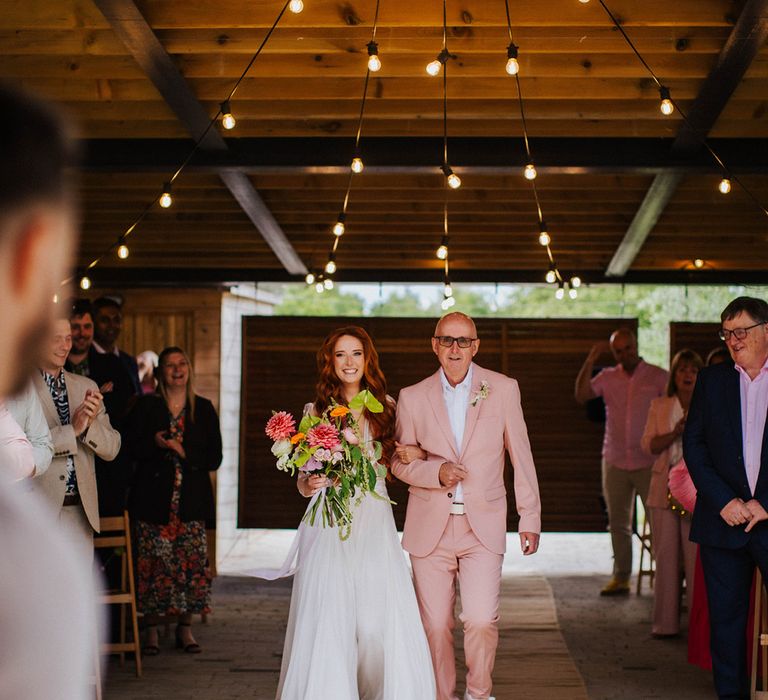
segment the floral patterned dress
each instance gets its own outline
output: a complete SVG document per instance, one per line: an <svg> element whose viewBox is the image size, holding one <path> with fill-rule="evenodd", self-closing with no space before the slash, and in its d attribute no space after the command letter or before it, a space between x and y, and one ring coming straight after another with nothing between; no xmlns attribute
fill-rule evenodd
<svg viewBox="0 0 768 700"><path fill-rule="evenodd" d="M204 520L182 522L179 517L180 496L183 472L179 457L175 452L168 450L168 458L173 464L175 471L174 485L171 498L169 522L164 525L136 521L137 549L137 593L139 611L147 615L176 615L184 613L198 614L210 612L211 586L211 576L207 555L207 543ZM182 441L184 431L185 409L176 417L170 416L170 437Z"/></svg>

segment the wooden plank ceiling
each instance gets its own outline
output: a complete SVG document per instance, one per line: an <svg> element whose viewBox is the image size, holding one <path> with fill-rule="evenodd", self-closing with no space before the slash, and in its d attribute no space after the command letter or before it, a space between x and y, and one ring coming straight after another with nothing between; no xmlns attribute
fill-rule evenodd
<svg viewBox="0 0 768 700"><path fill-rule="evenodd" d="M657 175L672 171L682 176L623 279L687 280L694 257L708 261L697 279L749 279L768 269L767 217L736 185L727 197L716 192L721 175L706 154L671 155L670 148L682 125L679 114L661 115L657 87L596 0L511 1L514 38L520 49L520 77L532 146L540 174L536 182L559 267L593 282L601 280ZM244 173L306 268L322 267L333 239L330 230L343 201L363 85L375 0L306 0L302 14L286 13L231 103L238 125L230 132L220 129L230 151L197 156L174 184L174 207L153 210L128 239L131 255L124 262L111 253L92 271L92 278L126 283L289 279L288 272L220 177L224 171ZM173 111L114 28L92 0L29 0L5 4L0 13L0 76L52 98L74 116L87 143L80 265L84 265L119 236L154 197L191 148L189 125ZM441 263L433 256L442 231L442 79L428 77L423 68L442 48L442 3L381 0L377 38L383 69L372 76L360 148L367 170L354 178L345 233L337 253L338 279L440 279ZM449 156L464 185L448 193L453 277L492 281L541 280L546 267L530 183L520 175L525 159L514 79L504 73L508 40L502 0L448 0L448 47L457 58L448 62ZM211 117L249 61L284 3L268 0L136 0L135 5L197 100ZM749 9L751 29L765 32L765 3L724 0L606 0L609 7L682 109L689 110L726 51L738 18ZM768 134L768 52L761 38L709 132L718 151L764 205L768 198L765 139Z"/></svg>

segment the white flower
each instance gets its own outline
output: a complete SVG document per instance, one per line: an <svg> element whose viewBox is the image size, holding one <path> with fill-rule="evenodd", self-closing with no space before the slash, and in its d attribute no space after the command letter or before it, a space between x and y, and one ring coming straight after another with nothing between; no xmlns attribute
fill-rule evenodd
<svg viewBox="0 0 768 700"><path fill-rule="evenodd" d="M277 457L281 457L285 455L289 455L293 449L293 445L291 443L289 439L277 440L272 446L271 449L272 454Z"/></svg>
<svg viewBox="0 0 768 700"><path fill-rule="evenodd" d="M479 390L475 393L471 400L470 405L474 408L479 402L488 398L490 387L486 380L482 380L480 386Z"/></svg>

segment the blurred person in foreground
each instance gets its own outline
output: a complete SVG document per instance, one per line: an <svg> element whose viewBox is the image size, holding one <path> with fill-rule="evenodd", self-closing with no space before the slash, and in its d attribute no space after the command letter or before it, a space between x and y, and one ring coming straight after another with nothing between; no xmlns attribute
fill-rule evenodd
<svg viewBox="0 0 768 700"><path fill-rule="evenodd" d="M0 85L0 306L3 310L4 327L0 339L0 398L11 396L23 389L34 371L50 327L52 299L61 291L60 282L68 275L76 239L73 176L68 170L75 162L74 151L60 119L44 103ZM84 700L93 696L94 688L88 683L94 671L96 611L91 570L74 545L59 531L55 518L42 500L18 490L0 475L0 549L4 564L0 568L0 700Z"/></svg>
<svg viewBox="0 0 768 700"><path fill-rule="evenodd" d="M734 363L722 363L702 369L697 380L683 436L684 456L697 491L697 500L691 527L691 539L699 544L709 606L712 660L715 689L720 699L749 699L749 679L745 632L747 623L751 585L756 565L768 580L768 447L765 443L765 425L768 406L768 304L763 300L750 297L737 297L722 311L720 336L727 346Z"/></svg>

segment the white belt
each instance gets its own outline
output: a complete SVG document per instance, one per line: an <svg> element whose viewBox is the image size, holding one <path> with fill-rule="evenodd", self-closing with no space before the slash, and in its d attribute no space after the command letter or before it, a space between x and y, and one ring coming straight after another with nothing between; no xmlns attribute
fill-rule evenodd
<svg viewBox="0 0 768 700"><path fill-rule="evenodd" d="M464 503L452 503L451 505L450 514L455 515L465 515L465 508Z"/></svg>

